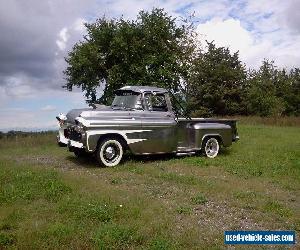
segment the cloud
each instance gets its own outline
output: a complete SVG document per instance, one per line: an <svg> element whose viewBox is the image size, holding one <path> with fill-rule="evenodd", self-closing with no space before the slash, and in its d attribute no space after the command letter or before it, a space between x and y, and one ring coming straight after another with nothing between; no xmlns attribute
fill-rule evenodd
<svg viewBox="0 0 300 250"><path fill-rule="evenodd" d="M43 107L39 110L44 111L55 111L56 109L56 107L51 105L47 105Z"/></svg>
<svg viewBox="0 0 300 250"><path fill-rule="evenodd" d="M46 1L33 1L35 0L22 1L12 0L0 6L0 30L2 35L0 37L0 86L9 86L13 83L7 81L10 77L18 78L18 82L42 89L53 88L60 88L63 82L62 68L58 68L56 63L61 61L75 42L82 38L82 30L80 22L87 13L92 13L100 4L90 0L85 1L75 0L71 2L67 0L56 1L52 0Z"/></svg>
<svg viewBox="0 0 300 250"><path fill-rule="evenodd" d="M61 29L58 35L58 40L57 38L56 43L60 50L64 51L66 47L66 44L69 38L68 30L65 26L63 29Z"/></svg>
<svg viewBox="0 0 300 250"><path fill-rule="evenodd" d="M218 46L227 46L236 51L237 50L244 52L253 44L253 39L250 33L245 29L241 25L240 21L235 19L230 18L230 19L223 20L219 18L216 18L211 20L197 26L197 32L199 36L202 43L206 40L213 41L214 39Z"/></svg>
<svg viewBox="0 0 300 250"><path fill-rule="evenodd" d="M290 68L295 67L299 67L300 63L300 54L296 52L300 50L300 36L292 35L281 29L261 34L257 34L256 31L250 31L243 27L240 20L232 18L226 19L215 18L197 26L197 33L199 34L199 38L202 44L205 44L205 40L214 41L219 46L229 47L233 53L234 52L239 51L241 60L249 67L258 68L264 58L274 60L277 65L281 67L286 67ZM284 36L287 40L278 41L278 38L282 39Z"/></svg>
<svg viewBox="0 0 300 250"><path fill-rule="evenodd" d="M6 118L1 121L1 125L0 128L2 131L17 130L29 130L45 129L43 130L56 129L57 127L57 122L53 119L45 119L46 117L42 114L39 112L23 109L1 109L0 112L0 116Z"/></svg>
<svg viewBox="0 0 300 250"><path fill-rule="evenodd" d="M7 100L7 103L0 108L0 115L2 118L0 121L0 130L4 131L11 130L18 130L27 128L27 130L46 129L57 129L55 116L59 113L67 113L70 109L87 107L84 100L82 92L76 90L72 92L64 92L50 89L46 92L44 91L29 98L24 97Z"/></svg>
<svg viewBox="0 0 300 250"><path fill-rule="evenodd" d="M285 17L285 22L287 26L295 32L299 34L300 32L300 17L299 13L300 7L300 1L296 0L290 0L292 1L287 1L288 3L287 7L284 9L283 13L283 17Z"/></svg>

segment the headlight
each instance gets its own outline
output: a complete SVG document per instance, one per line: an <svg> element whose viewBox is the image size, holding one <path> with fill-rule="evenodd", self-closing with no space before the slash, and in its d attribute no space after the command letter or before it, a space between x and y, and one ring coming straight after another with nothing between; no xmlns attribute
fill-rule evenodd
<svg viewBox="0 0 300 250"><path fill-rule="evenodd" d="M77 125L78 131L78 132L82 132L81 133L85 131L85 127L87 126L87 121L81 117L80 116L76 118L75 119L75 124Z"/></svg>
<svg viewBox="0 0 300 250"><path fill-rule="evenodd" d="M64 114L61 113L57 116L56 117L57 121L58 119L59 125L61 128L66 122L67 118Z"/></svg>

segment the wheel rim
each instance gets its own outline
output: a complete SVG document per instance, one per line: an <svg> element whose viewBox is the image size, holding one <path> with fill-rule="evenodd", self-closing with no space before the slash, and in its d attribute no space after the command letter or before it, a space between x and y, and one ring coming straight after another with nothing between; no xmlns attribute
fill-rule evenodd
<svg viewBox="0 0 300 250"><path fill-rule="evenodd" d="M104 155L106 159L111 160L116 156L116 151L114 147L112 146L107 146L104 151Z"/></svg>
<svg viewBox="0 0 300 250"><path fill-rule="evenodd" d="M110 141L106 141L102 146L100 152L100 158L102 162L105 166L114 166L118 164L121 160L123 153L122 147L121 145L118 141L114 140L108 140Z"/></svg>
<svg viewBox="0 0 300 250"><path fill-rule="evenodd" d="M116 144L112 143L105 145L103 152L103 157L107 163L113 163L118 159L120 155L120 151L118 146Z"/></svg>
<svg viewBox="0 0 300 250"><path fill-rule="evenodd" d="M205 152L207 156L207 157L212 158L216 157L219 151L219 144L217 140L218 139L212 138L208 139L205 145Z"/></svg>

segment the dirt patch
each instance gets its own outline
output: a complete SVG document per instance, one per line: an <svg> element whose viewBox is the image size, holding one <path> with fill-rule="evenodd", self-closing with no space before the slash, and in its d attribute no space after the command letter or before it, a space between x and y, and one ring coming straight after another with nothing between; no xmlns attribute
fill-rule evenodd
<svg viewBox="0 0 300 250"><path fill-rule="evenodd" d="M198 223L200 227L204 227L209 228L213 231L238 230L261 230L264 228L262 224L256 222L249 216L254 212L241 208L229 207L226 203L220 203L209 201L208 202L195 208L194 211L198 219Z"/></svg>
<svg viewBox="0 0 300 250"><path fill-rule="evenodd" d="M84 169L94 167L96 167L96 162L91 163L92 159L82 159L76 158L72 156L68 156L64 158L56 158L58 157L39 155L41 156L27 156L19 157L15 159L14 160L19 163L28 162L32 164L43 165L41 166L56 168L63 170L69 170Z"/></svg>

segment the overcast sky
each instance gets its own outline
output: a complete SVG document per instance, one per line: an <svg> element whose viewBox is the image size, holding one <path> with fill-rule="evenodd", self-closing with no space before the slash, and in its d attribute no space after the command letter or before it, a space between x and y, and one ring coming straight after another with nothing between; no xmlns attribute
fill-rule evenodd
<svg viewBox="0 0 300 250"><path fill-rule="evenodd" d="M300 67L300 0L202 0L194 1L164 0L158 1L94 0L10 0L1 2L0 12L0 130L21 129L33 130L55 128L56 124L55 117L59 112L66 112L72 108L85 106L84 98L80 91L67 92L61 87L64 83L62 72L66 66L64 61L64 57L74 44L81 39L85 31L83 26L83 22L93 22L96 18L104 15L108 17L118 17L122 15L126 18L133 19L140 10L150 10L154 7L163 8L174 16L185 16L195 12L195 17L198 21L197 28L200 40L214 40L217 45L230 47L233 52L239 50L241 59L250 67L258 68L263 58L272 59L279 67Z"/></svg>

